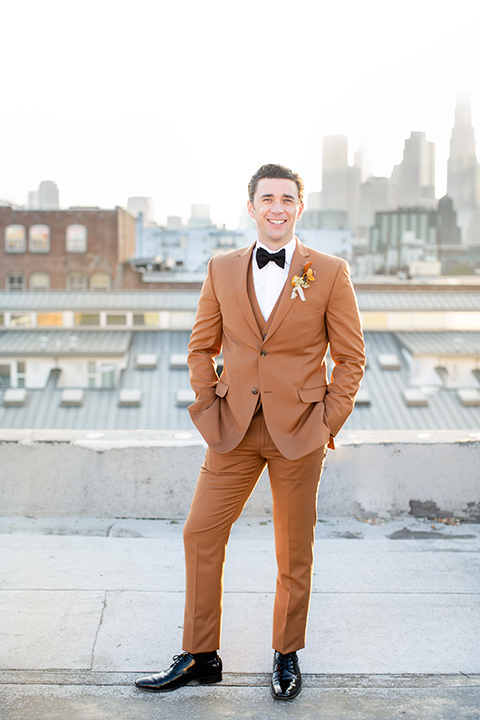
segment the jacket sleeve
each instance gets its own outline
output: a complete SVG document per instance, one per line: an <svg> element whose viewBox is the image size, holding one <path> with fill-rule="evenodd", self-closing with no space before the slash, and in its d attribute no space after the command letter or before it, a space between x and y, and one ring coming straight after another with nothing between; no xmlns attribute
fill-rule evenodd
<svg viewBox="0 0 480 720"><path fill-rule="evenodd" d="M343 262L337 273L327 307L326 316L326 322L331 356L334 363L334 367L325 399L325 419L333 437L336 435L353 410L355 399L364 373L365 363L365 348L358 307L354 289L351 282L348 263Z"/></svg>
<svg viewBox="0 0 480 720"><path fill-rule="evenodd" d="M214 291L212 271L212 259L208 265L207 276L204 282L200 296L193 328L188 347L188 362L191 386L195 393L196 401L215 394L215 388L219 380L215 367L214 357L220 354L222 343L222 316L219 303Z"/></svg>

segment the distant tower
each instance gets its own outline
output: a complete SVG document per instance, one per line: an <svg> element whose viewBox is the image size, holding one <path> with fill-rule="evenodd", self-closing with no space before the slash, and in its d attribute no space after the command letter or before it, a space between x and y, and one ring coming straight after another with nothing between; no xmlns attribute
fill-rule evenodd
<svg viewBox="0 0 480 720"><path fill-rule="evenodd" d="M447 171L447 195L452 198L456 211L476 208L480 203L479 190L479 164L477 160L475 135L471 117L471 107L469 95L465 94L458 94L455 112L455 121L451 137Z"/></svg>
<svg viewBox="0 0 480 720"><path fill-rule="evenodd" d="M354 229L357 224L361 177L361 168L357 166L351 167L348 163L348 137L341 135L325 136L323 140L322 179L321 207L325 210L341 210L347 212L349 227Z"/></svg>
<svg viewBox="0 0 480 720"><path fill-rule="evenodd" d="M432 208L436 206L435 193L435 144L427 140L424 132L411 132L410 138L405 141L402 163L398 167L395 178L397 185L397 207L421 207Z"/></svg>
<svg viewBox="0 0 480 720"><path fill-rule="evenodd" d="M339 135L323 137L322 178L322 205L323 209L347 209L348 165L348 140L347 136Z"/></svg>
<svg viewBox="0 0 480 720"><path fill-rule="evenodd" d="M38 208L44 210L54 210L59 209L59 193L58 188L55 182L48 180L41 182L38 189Z"/></svg>

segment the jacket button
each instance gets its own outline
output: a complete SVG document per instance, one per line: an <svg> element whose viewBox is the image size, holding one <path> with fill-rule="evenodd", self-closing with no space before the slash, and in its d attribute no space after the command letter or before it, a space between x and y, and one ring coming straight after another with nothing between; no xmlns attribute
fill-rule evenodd
<svg viewBox="0 0 480 720"><path fill-rule="evenodd" d="M267 352L264 350L263 349L260 353L261 356L264 357L267 355Z"/></svg>
<svg viewBox="0 0 480 720"><path fill-rule="evenodd" d="M257 393L258 395L259 390L258 392L258 388L252 388L252 394L256 395Z"/></svg>

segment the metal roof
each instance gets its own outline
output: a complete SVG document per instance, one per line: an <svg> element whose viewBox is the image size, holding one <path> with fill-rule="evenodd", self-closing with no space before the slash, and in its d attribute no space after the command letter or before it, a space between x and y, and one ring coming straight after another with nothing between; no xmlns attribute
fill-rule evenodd
<svg viewBox="0 0 480 720"><path fill-rule="evenodd" d="M114 389L85 389L83 404L77 407L61 406L62 389L57 387L58 371L53 372L46 388L42 390L28 390L25 406L4 407L0 400L0 423L3 428L30 428L94 430L118 429L123 430L194 430L187 408L176 406L177 391L190 388L188 370L182 367L170 368L170 356L186 353L190 333L186 331L139 331L132 333L128 365L121 375L120 386ZM403 391L409 387L409 373L401 338L389 332L366 332L368 368L362 385L370 404L359 404L344 426L351 430L417 430L480 429L480 406L462 406L456 391L441 387L427 394L427 406L407 406ZM141 406L118 407L119 394L122 389L141 391ZM376 358L381 355L397 355L401 363L399 370L382 370ZM138 354L155 354L158 359L157 368L149 370L137 369ZM91 331L95 335L110 338L115 332ZM454 333L462 338L468 333ZM476 383L472 373L472 387ZM39 334L27 331L30 336Z"/></svg>
<svg viewBox="0 0 480 720"><path fill-rule="evenodd" d="M57 356L61 355L82 356L115 356L124 355L129 349L132 333L125 331L81 331L77 333L73 331L63 330L20 330L16 331L6 330L0 332L0 356Z"/></svg>
<svg viewBox="0 0 480 720"><path fill-rule="evenodd" d="M197 305L199 294L199 290L177 291L130 291L94 292L90 291L76 292L51 291L47 292L18 292L0 291L0 311L35 311L39 312L56 311L128 311L195 310Z"/></svg>
<svg viewBox="0 0 480 720"><path fill-rule="evenodd" d="M410 387L408 364L402 351L402 343L396 334L385 332L366 332L365 336L367 359L367 369L361 385L370 398L370 405L358 405L345 424L347 430L437 430L480 429L480 408L473 406L463 406L458 398L456 390L442 387L428 389L426 406L407 406L403 392ZM400 361L400 368L396 370L382 370L377 360L379 354L396 354ZM471 333L454 333L462 337ZM472 386L477 382L472 374Z"/></svg>
<svg viewBox="0 0 480 720"><path fill-rule="evenodd" d="M458 291L434 292L430 291L368 292L363 292L357 288L357 294L359 306L362 311L465 311L476 312L480 311L480 292L464 292Z"/></svg>
<svg viewBox="0 0 480 720"><path fill-rule="evenodd" d="M452 331L436 332L400 332L396 333L396 337L401 344L414 355L439 355L446 356L450 355L454 356L459 354L466 355L480 355L480 332L456 332Z"/></svg>
<svg viewBox="0 0 480 720"><path fill-rule="evenodd" d="M127 311L196 310L199 294L199 290L142 290L144 291L78 292L52 291L48 292L16 292L0 291L0 311L36 311L40 312L55 311ZM444 291L405 291L365 292L357 288L358 303L361 311L455 311L480 312L480 292Z"/></svg>

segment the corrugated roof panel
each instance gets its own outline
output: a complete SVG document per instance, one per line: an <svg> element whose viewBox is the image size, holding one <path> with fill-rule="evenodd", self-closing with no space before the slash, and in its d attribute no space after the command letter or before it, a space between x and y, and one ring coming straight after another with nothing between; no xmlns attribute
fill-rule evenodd
<svg viewBox="0 0 480 720"><path fill-rule="evenodd" d="M0 291L0 311L37 311L41 312L69 310L86 311L126 311L195 310L198 302L199 290L164 290L150 291L70 292L57 291L43 292L14 292ZM480 311L480 292L444 291L400 291L364 292L357 287L358 304L361 310L366 311Z"/></svg>
<svg viewBox="0 0 480 720"><path fill-rule="evenodd" d="M128 350L131 341L132 333L127 331L106 331L100 330L84 331L76 333L68 330L39 331L25 330L5 330L0 332L0 356L25 355L38 355L57 356L69 355L73 357L88 355L107 356L112 355L124 355Z"/></svg>
<svg viewBox="0 0 480 720"><path fill-rule="evenodd" d="M401 344L409 350L414 355L455 355L459 354L476 355L480 355L480 332L473 331L465 332L443 331L445 332L398 332L396 335Z"/></svg>

